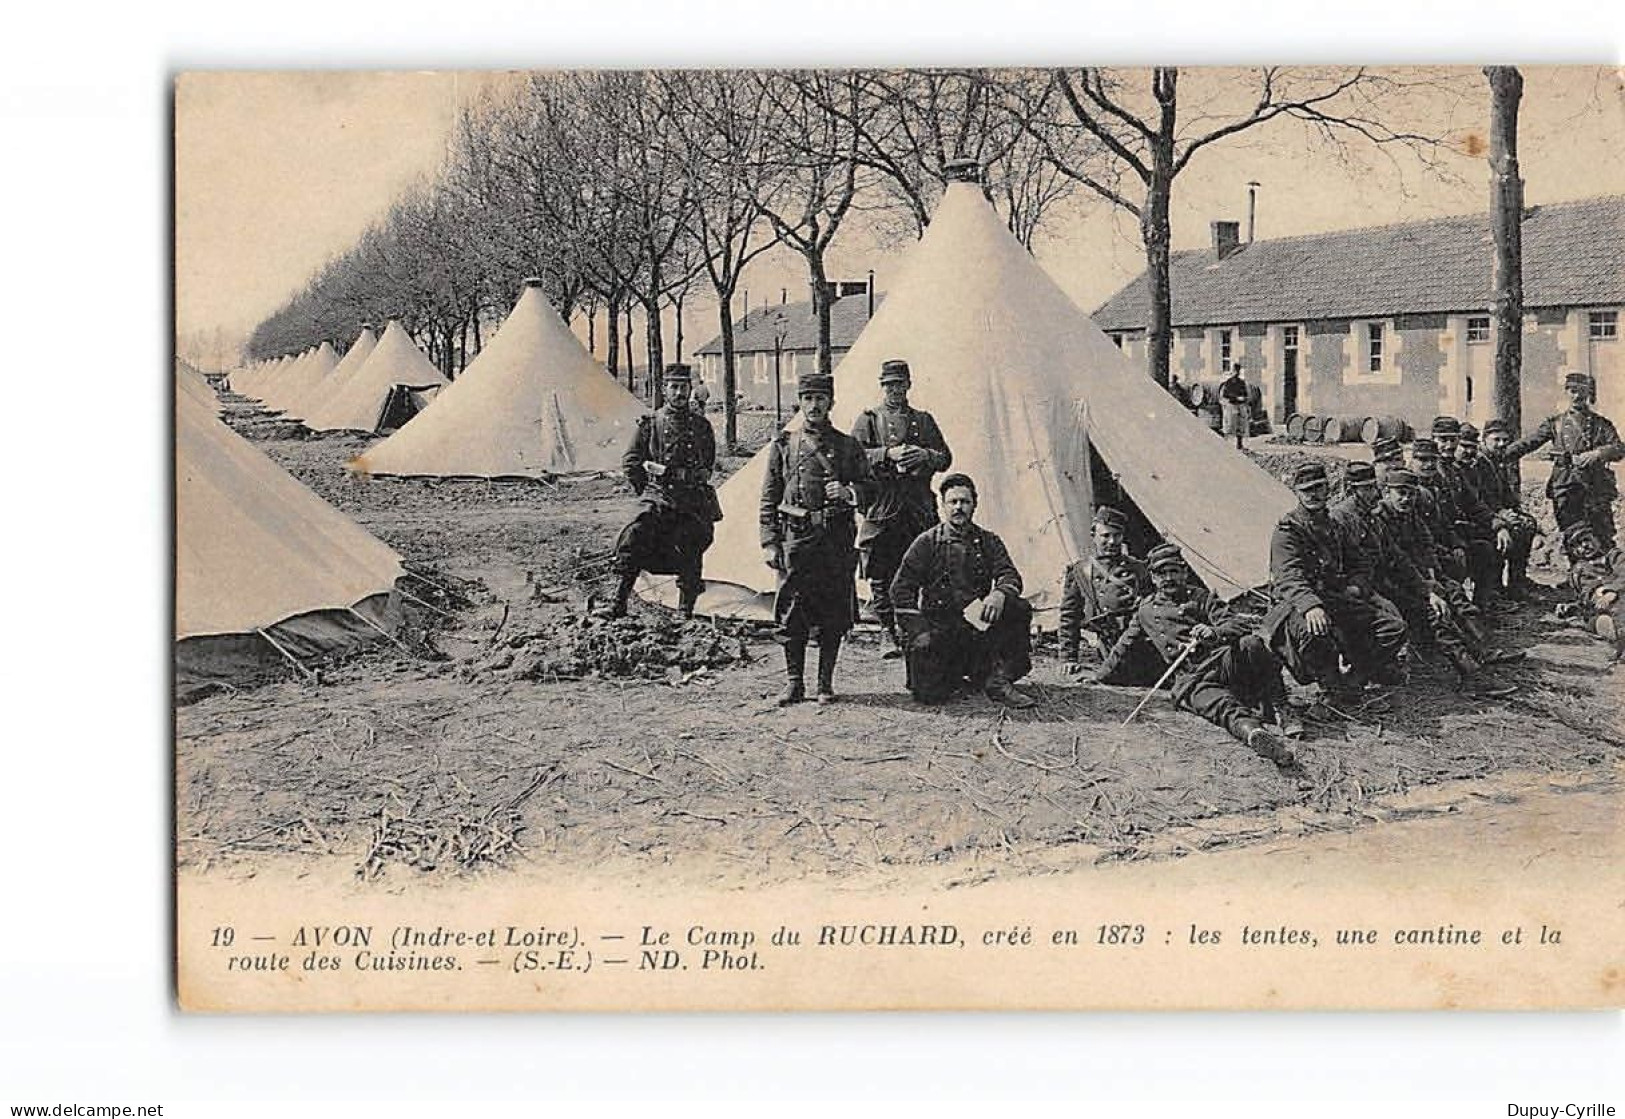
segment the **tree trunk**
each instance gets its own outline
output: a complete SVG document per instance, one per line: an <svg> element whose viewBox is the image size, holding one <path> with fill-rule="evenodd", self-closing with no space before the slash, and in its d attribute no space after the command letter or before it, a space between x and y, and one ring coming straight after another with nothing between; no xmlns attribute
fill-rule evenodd
<svg viewBox="0 0 1625 1119"><path fill-rule="evenodd" d="M596 355L596 308L587 311L588 333L588 349L589 355Z"/></svg>
<svg viewBox="0 0 1625 1119"><path fill-rule="evenodd" d="M675 361L679 363L683 362L683 344L684 340L682 314L684 298L679 293L675 301Z"/></svg>
<svg viewBox="0 0 1625 1119"><path fill-rule="evenodd" d="M612 379L619 380L619 307L617 298L612 294L606 301L606 320L607 328L606 351L606 368ZM630 387L630 371L628 371L628 387Z"/></svg>
<svg viewBox="0 0 1625 1119"><path fill-rule="evenodd" d="M1490 143L1492 225L1495 249L1492 277L1496 338L1494 358L1494 406L1496 415L1509 424L1514 432L1521 430L1521 377L1523 298L1521 267L1521 221L1523 205L1523 188L1517 154L1517 131L1523 81L1516 67L1493 66L1484 68L1492 93Z"/></svg>
<svg viewBox="0 0 1625 1119"><path fill-rule="evenodd" d="M822 248L812 247L801 250L808 264L813 312L817 329L817 369L819 374L827 376L832 375L833 369L830 316L831 312L831 302Z"/></svg>
<svg viewBox="0 0 1625 1119"><path fill-rule="evenodd" d="M1177 70L1162 67L1154 74L1154 92L1161 108L1159 127L1152 144L1151 173L1141 217L1141 230L1146 252L1150 313L1147 329L1148 373L1163 388L1169 384L1172 353L1170 252L1170 204L1174 173L1175 119Z"/></svg>
<svg viewBox="0 0 1625 1119"><path fill-rule="evenodd" d="M627 382L628 388L635 394L639 394L639 387L635 382L635 364L633 348L633 339L634 335L633 322L632 296L628 294L626 301L626 318L624 335Z"/></svg>
<svg viewBox="0 0 1625 1119"><path fill-rule="evenodd" d="M718 291L719 328L722 347L722 366L721 387L724 400L724 444L729 455L738 453L736 390L736 361L734 331L731 306L731 294Z"/></svg>
<svg viewBox="0 0 1625 1119"><path fill-rule="evenodd" d="M652 386L654 407L658 409L664 405L663 376L664 362L661 318L658 309L659 294L658 289L654 289L649 300L645 305L646 366L648 380Z"/></svg>

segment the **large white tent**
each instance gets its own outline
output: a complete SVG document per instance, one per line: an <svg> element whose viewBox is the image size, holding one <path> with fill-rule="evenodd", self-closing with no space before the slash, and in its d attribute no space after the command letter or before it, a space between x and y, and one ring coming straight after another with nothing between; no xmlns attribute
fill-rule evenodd
<svg viewBox="0 0 1625 1119"><path fill-rule="evenodd" d="M539 280L528 280L511 313L493 337L456 380L439 393L431 406L350 464L357 472L390 475L501 478L528 477L616 469L644 405L613 379L585 350L546 299Z"/></svg>
<svg viewBox="0 0 1625 1119"><path fill-rule="evenodd" d="M397 320L391 320L371 353L354 373L310 409L304 421L311 430L377 432L395 424L394 415L405 397L408 402L403 413L408 416L424 404L432 393L449 383L445 377L420 350Z"/></svg>
<svg viewBox="0 0 1625 1119"><path fill-rule="evenodd" d="M203 402L185 390L176 393L176 671L183 680L235 677L293 657L302 664L379 637L392 629L398 610L393 587L402 570L400 556L305 487L211 414Z"/></svg>
<svg viewBox="0 0 1625 1119"><path fill-rule="evenodd" d="M1268 582L1268 541L1275 521L1294 501L1288 489L1218 438L1126 358L1020 246L973 183L953 183L922 239L906 253L888 297L836 369L835 424L847 431L859 411L879 401L879 366L892 357L909 361L913 376L912 403L934 413L954 454L953 470L971 474L980 491L978 521L1004 538L1037 609L1057 606L1063 569L1087 551L1092 511L1087 447L1091 446L1159 533L1181 546L1198 577L1227 598ZM707 588L697 608L706 613L759 616L768 609L777 577L759 558L758 507L767 458L765 449L725 483L719 492L725 516L704 562ZM672 595L669 580L644 577L642 591L662 602Z"/></svg>

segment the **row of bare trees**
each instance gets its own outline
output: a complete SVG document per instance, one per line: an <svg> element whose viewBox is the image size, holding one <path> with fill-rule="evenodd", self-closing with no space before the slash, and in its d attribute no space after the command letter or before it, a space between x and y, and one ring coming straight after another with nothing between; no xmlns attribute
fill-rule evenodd
<svg viewBox="0 0 1625 1119"><path fill-rule="evenodd" d="M1453 79L1414 71L1404 76L1358 68L1269 68L1205 72L1187 100L1176 68L1148 70L638 71L538 73L490 90L461 114L446 165L435 181L410 191L350 249L332 260L253 334L252 357L296 351L325 338L345 344L362 321L397 317L450 376L470 360L526 275L539 275L560 314L585 316L595 345L600 315L606 326L603 357L611 375L631 379L632 314L642 314L645 369L658 370L665 360L664 319L693 297L716 304L728 444L735 444L734 297L752 260L776 245L802 258L818 329L818 368L831 369L829 255L841 231L856 223L881 244L915 238L925 229L955 161L971 159L982 168L984 193L1026 247L1063 206L1108 204L1134 215L1145 245L1150 299L1150 375L1166 384L1170 358L1170 203L1176 179L1203 148L1250 129L1297 121L1306 142L1404 147L1427 164L1438 160L1443 137L1388 122L1405 118L1417 97Z"/></svg>

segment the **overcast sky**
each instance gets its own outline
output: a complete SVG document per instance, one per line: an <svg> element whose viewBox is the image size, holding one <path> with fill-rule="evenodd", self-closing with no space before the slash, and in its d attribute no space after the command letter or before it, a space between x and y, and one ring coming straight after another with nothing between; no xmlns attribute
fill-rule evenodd
<svg viewBox="0 0 1625 1119"><path fill-rule="evenodd" d="M278 307L327 258L346 249L413 181L432 177L441 163L457 107L490 78L477 72L291 72L183 74L176 88L177 324L180 334L216 327L245 332ZM1258 237L1267 238L1468 211L1488 204L1487 167L1482 158L1455 158L1453 181L1431 178L1409 159L1356 150L1352 165L1290 122L1216 143L1198 155L1176 184L1172 216L1175 249L1204 245L1214 218L1244 219L1247 181L1259 180ZM1520 151L1530 204L1624 191L1625 102L1613 71L1527 68ZM1131 217L1091 198L1048 225L1036 248L1039 260L1086 311L1096 307L1143 268L1142 249ZM753 303L805 299L806 277L798 258L781 252L763 257L746 279ZM1420 124L1461 137L1486 128L1488 94L1475 70L1467 71L1468 101L1430 104ZM874 268L883 291L897 251L878 249L853 221L832 253L831 276L857 278ZM713 309L697 298L685 316L685 353L715 334ZM1212 72L1182 76L1182 107L1189 111Z"/></svg>

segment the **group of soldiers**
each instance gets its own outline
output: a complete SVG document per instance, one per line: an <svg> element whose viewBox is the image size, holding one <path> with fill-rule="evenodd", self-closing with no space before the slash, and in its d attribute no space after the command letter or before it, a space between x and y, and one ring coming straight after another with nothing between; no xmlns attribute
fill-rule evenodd
<svg viewBox="0 0 1625 1119"><path fill-rule="evenodd" d="M1128 516L1102 505L1093 517L1091 554L1064 571L1059 636L1064 671L1091 683L1170 686L1174 704L1202 716L1284 767L1297 762L1283 668L1298 682L1329 694L1405 680L1409 659L1444 660L1465 680L1522 655L1494 648L1486 621L1531 596L1527 566L1538 526L1521 506L1518 460L1550 442L1554 467L1547 487L1580 608L1598 617L1598 630L1625 643L1625 565L1615 544L1613 463L1625 457L1625 447L1611 423L1591 409L1595 386L1587 374L1566 375L1570 407L1521 440L1498 419L1478 429L1444 415L1404 453L1396 439L1378 441L1371 462L1348 463L1336 501L1323 463L1299 464L1287 479L1298 500L1272 532L1270 604L1261 617L1229 606L1197 583L1176 544L1159 544L1140 560L1127 547ZM787 667L781 706L804 701L808 644L819 649L814 699L832 702L840 645L857 620L856 578L862 573L892 657L904 658L907 690L922 703L936 703L973 688L1008 706L1030 706L1033 700L1010 687L1031 669L1031 609L1023 597L1023 580L1001 538L976 522L977 481L951 469L953 454L933 416L909 403L908 363L888 360L880 369L881 403L860 413L849 435L832 425L833 377L812 373L797 382L801 423L781 431L769 445L759 511L761 558L779 574L774 616ZM701 561L721 512L711 485L717 451L709 422L689 404L690 371L676 364L665 370L666 406L641 421L624 458L625 471L643 504L616 544L621 579L612 613L622 614L639 570L676 574L682 615L690 616L702 587Z"/></svg>

